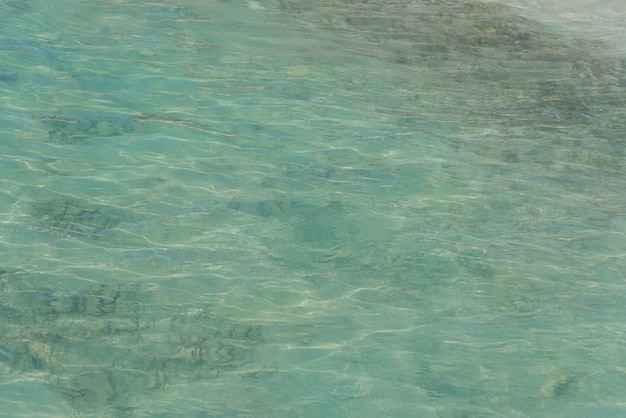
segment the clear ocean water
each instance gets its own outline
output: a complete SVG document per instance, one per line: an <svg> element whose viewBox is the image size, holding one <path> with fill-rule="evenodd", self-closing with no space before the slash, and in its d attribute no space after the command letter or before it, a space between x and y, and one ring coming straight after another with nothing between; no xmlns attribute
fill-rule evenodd
<svg viewBox="0 0 626 418"><path fill-rule="evenodd" d="M625 15L617 1L598 11L582 0L566 9L524 0L502 3L453 0L180 0L175 2L99 0L0 0L0 417L624 417L626 413L626 56L619 48L622 32L607 29ZM602 15L594 27L582 23Z"/></svg>

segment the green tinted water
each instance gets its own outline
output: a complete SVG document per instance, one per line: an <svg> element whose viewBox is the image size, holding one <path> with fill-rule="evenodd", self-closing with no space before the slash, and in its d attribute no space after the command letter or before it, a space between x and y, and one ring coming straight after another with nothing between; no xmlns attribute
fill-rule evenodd
<svg viewBox="0 0 626 418"><path fill-rule="evenodd" d="M0 1L0 182L0 416L329 417L623 416L626 361L624 314L626 253L625 62L597 41L562 37L498 4L416 1L180 1L175 5L135 1L4 1Z"/></svg>

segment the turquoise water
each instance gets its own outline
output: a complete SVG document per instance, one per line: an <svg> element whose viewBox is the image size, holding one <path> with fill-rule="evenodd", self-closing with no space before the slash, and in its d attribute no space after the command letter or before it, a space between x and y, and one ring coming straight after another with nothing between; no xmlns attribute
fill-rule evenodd
<svg viewBox="0 0 626 418"><path fill-rule="evenodd" d="M626 385L626 196L626 61L601 39L566 36L503 5L430 0L178 1L176 6L158 2L74 0L0 0L0 312L0 417L487 417L620 417L626 415L623 389Z"/></svg>

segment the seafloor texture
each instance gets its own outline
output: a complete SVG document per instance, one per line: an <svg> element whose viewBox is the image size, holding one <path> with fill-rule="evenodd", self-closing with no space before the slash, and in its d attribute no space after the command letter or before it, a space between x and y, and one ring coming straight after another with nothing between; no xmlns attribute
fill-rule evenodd
<svg viewBox="0 0 626 418"><path fill-rule="evenodd" d="M0 349L0 416L46 416L325 417L624 416L625 348L626 148L626 63L601 42L563 36L494 2L406 0L220 1L183 0L172 4L137 1L0 1Z"/></svg>
<svg viewBox="0 0 626 418"><path fill-rule="evenodd" d="M65 289L58 284L63 281L52 275L37 278L20 271L3 271L0 276L3 344L0 348L0 359L3 373L39 374L42 370L49 375L46 379L58 393L78 406L96 408L133 409L132 399L146 392L201 379L217 378L221 372L235 369L239 366L250 362L254 346L261 341L260 327L236 323L211 315L211 303L167 306L155 300L155 291L148 285L131 284L124 286L90 283L81 288ZM50 287L43 288L42 283L48 283Z"/></svg>

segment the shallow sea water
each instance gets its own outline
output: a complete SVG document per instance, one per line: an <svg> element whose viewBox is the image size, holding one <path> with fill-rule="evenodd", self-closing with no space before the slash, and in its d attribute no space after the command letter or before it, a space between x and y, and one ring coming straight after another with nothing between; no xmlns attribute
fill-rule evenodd
<svg viewBox="0 0 626 418"><path fill-rule="evenodd" d="M602 40L564 36L500 3L415 0L223 1L181 0L175 6L160 2L75 0L1 0L0 11L0 417L487 417L620 417L626 414L623 390L626 385L626 147L626 62Z"/></svg>

